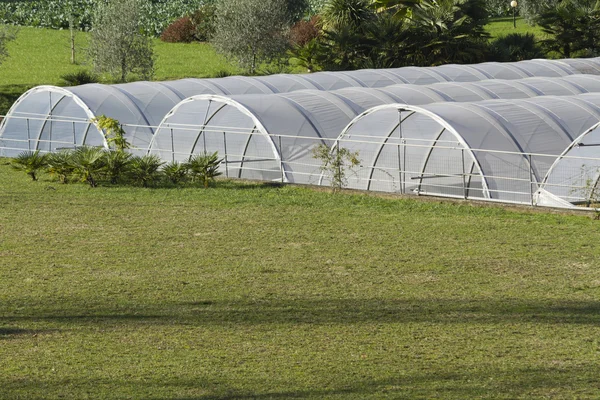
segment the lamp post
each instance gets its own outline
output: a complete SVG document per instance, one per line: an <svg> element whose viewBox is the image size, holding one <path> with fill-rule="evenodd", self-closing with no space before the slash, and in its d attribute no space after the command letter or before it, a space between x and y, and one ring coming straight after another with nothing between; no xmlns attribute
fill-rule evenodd
<svg viewBox="0 0 600 400"><path fill-rule="evenodd" d="M516 8L518 5L517 1L516 0L512 0L510 3L510 5L513 11L513 27L516 28Z"/></svg>

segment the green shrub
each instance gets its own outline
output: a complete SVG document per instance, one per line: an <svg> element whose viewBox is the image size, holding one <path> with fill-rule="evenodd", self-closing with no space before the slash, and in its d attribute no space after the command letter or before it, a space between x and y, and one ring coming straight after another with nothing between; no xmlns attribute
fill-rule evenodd
<svg viewBox="0 0 600 400"><path fill-rule="evenodd" d="M38 180L38 173L46 167L47 154L40 154L39 150L34 151L25 151L18 154L16 158L13 159L12 164L13 168L24 171L28 175L32 178L33 182Z"/></svg>
<svg viewBox="0 0 600 400"><path fill-rule="evenodd" d="M155 182L159 180L161 176L160 168L164 163L157 155L146 155L144 156L136 156L131 158L128 174L133 183L140 184L144 187L152 186Z"/></svg>
<svg viewBox="0 0 600 400"><path fill-rule="evenodd" d="M512 33L505 36L500 37L494 40L490 44L490 48L489 61L508 62L526 60L543 57L544 53L541 47L537 42L535 35L531 33L522 34L516 33Z"/></svg>
<svg viewBox="0 0 600 400"><path fill-rule="evenodd" d="M212 36L214 32L215 26L215 14L216 8L214 4L205 4L197 10L191 15L191 20L194 26L195 30L195 36L196 40L201 41L208 41Z"/></svg>
<svg viewBox="0 0 600 400"><path fill-rule="evenodd" d="M177 184L185 180L188 174L188 165L185 163L180 163L175 161L166 164L163 166L162 171L165 177L170 183Z"/></svg>
<svg viewBox="0 0 600 400"><path fill-rule="evenodd" d="M189 169L189 173L194 181L198 181L202 183L205 188L209 187L210 183L214 182L215 178L223 174L217 170L223 160L218 158L218 152L206 153L191 156L187 164L187 168Z"/></svg>
<svg viewBox="0 0 600 400"><path fill-rule="evenodd" d="M71 158L73 169L73 176L80 179L83 182L87 182L92 187L96 187L105 167L106 163L105 153L103 147L91 147L85 146L76 149L72 154Z"/></svg>
<svg viewBox="0 0 600 400"><path fill-rule="evenodd" d="M60 151L53 153L48 154L47 159L46 167L46 171L52 176L57 178L59 182L64 184L68 183L69 179L74 171L73 154L73 150L60 150Z"/></svg>
<svg viewBox="0 0 600 400"><path fill-rule="evenodd" d="M85 70L81 70L79 71L65 74L60 77L62 86L76 86L86 84L99 82L99 77L92 72Z"/></svg>

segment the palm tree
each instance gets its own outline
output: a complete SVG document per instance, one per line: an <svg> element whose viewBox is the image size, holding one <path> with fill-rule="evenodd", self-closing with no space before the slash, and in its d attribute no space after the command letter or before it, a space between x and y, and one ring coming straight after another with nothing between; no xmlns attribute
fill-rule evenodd
<svg viewBox="0 0 600 400"><path fill-rule="evenodd" d="M57 177L60 183L66 184L68 182L69 176L73 173L74 169L72 157L73 157L73 150L61 150L54 153L49 154L47 160L46 171L53 176Z"/></svg>
<svg viewBox="0 0 600 400"><path fill-rule="evenodd" d="M223 159L218 159L218 152L211 153L205 153L196 155L191 157L190 158L187 164L191 175L194 180L198 179L202 182L204 187L208 188L209 184L214 181L215 177L222 175L222 173L217 171Z"/></svg>
<svg viewBox="0 0 600 400"><path fill-rule="evenodd" d="M175 161L164 165L162 171L165 176L171 183L176 184L184 180L188 173L188 168L187 164Z"/></svg>
<svg viewBox="0 0 600 400"><path fill-rule="evenodd" d="M107 177L112 184L118 183L121 178L126 174L130 166L130 162L132 157L132 153L127 153L122 150L106 150L105 153L105 157L106 163L104 167L104 171Z"/></svg>
<svg viewBox="0 0 600 400"><path fill-rule="evenodd" d="M77 149L72 153L73 174L81 179L81 181L86 182L92 187L96 187L98 184L98 180L106 165L105 152L103 148L99 147L91 147L85 146Z"/></svg>
<svg viewBox="0 0 600 400"><path fill-rule="evenodd" d="M28 175L32 178L33 181L37 181L38 177L37 175L39 171L43 169L46 165L47 159L47 154L40 154L39 150L34 151L25 151L20 153L13 161L12 165L15 169L24 171Z"/></svg>
<svg viewBox="0 0 600 400"><path fill-rule="evenodd" d="M375 12L370 0L330 0L323 8L321 14L321 19L324 30L337 30L343 27L349 27L354 29L358 29L366 22L374 18Z"/></svg>
<svg viewBox="0 0 600 400"><path fill-rule="evenodd" d="M129 173L132 180L136 183L140 183L144 187L148 187L161 177L160 169L164 162L156 155L145 155L143 156L136 156L131 159Z"/></svg>

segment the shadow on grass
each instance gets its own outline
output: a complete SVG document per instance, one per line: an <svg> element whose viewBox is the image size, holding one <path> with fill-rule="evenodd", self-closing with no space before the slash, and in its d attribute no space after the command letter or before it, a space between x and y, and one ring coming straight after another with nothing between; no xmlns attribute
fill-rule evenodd
<svg viewBox="0 0 600 400"><path fill-rule="evenodd" d="M128 320L135 322L150 322L156 324L213 325L308 324L406 323L421 322L444 324L501 323L579 324L600 326L600 301L527 301L510 299L494 301L490 300L466 301L447 299L417 299L413 300L361 299L224 301L202 299L197 301L184 303L168 303L163 306L146 306L138 304L116 308L101 304L91 306L71 302L44 308L36 307L37 311L31 314L0 317L0 321L44 320L55 321L78 320L82 323L122 322Z"/></svg>
<svg viewBox="0 0 600 400"><path fill-rule="evenodd" d="M21 336L35 336L39 334L49 332L49 330L36 330L16 328L6 328L0 327L0 340L7 339L15 338Z"/></svg>
<svg viewBox="0 0 600 400"><path fill-rule="evenodd" d="M378 379L341 377L337 382L330 384L328 388L317 387L313 389L288 387L284 390L270 389L268 382L257 391L238 388L234 380L165 378L159 377L142 381L111 379L78 380L74 379L62 380L24 379L14 380L0 377L0 395L17 392L21 394L27 393L30 398L43 398L32 394L37 393L46 395L60 393L65 394L65 389L93 387L94 392L99 399L105 395L110 398L130 397L132 392L147 399L204 400L271 399L376 398L450 398L457 399L480 398L532 398L561 397L560 394L592 392L597 385L598 379L592 368L580 367L563 368L555 367L523 368L508 365L501 368L495 367L482 370L463 370L450 373L433 369L426 371L415 371L409 368L398 372L397 377ZM207 393L199 395L181 395L187 393Z"/></svg>

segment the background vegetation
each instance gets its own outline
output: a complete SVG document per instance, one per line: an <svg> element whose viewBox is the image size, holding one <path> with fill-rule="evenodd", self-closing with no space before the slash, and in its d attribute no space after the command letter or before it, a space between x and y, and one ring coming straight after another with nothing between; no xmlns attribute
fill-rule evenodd
<svg viewBox="0 0 600 400"><path fill-rule="evenodd" d="M39 183L5 165L0 165L0 329L0 398L54 399L63 398L231 399L236 398L368 399L381 398L594 398L599 386L600 287L598 222L586 216L559 215L434 201L389 199L366 195L336 195L298 187L221 181L216 188L145 189L106 185L91 190L85 185L61 185L42 176Z"/></svg>

